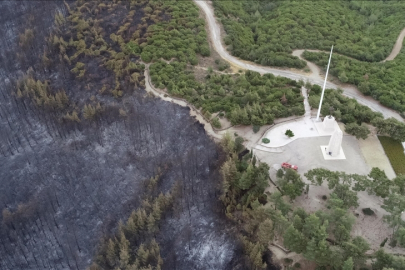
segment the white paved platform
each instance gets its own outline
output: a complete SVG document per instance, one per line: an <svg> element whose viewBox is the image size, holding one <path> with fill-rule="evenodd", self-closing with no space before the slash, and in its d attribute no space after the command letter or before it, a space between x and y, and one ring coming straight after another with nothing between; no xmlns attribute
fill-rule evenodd
<svg viewBox="0 0 405 270"><path fill-rule="evenodd" d="M267 144L261 143L262 146L267 147L280 147L288 144L297 139L302 138L311 137L315 137L319 136L316 128L311 118L304 118L300 119L289 122L281 123L275 126L268 131L263 138L268 138L271 142ZM293 132L295 136L291 138L285 135L286 130L290 129Z"/></svg>
<svg viewBox="0 0 405 270"><path fill-rule="evenodd" d="M272 128L265 134L263 138L267 138L271 141L268 144L260 143L260 145L268 148L279 147L284 146L292 142L297 139L302 138L314 137L327 136L331 136L333 132L325 130L321 121L317 122L315 118L303 117L305 118L290 121L290 122L281 123L277 125ZM295 136L291 138L285 135L286 130L290 129L293 132ZM335 122L335 129L340 128L337 122Z"/></svg>

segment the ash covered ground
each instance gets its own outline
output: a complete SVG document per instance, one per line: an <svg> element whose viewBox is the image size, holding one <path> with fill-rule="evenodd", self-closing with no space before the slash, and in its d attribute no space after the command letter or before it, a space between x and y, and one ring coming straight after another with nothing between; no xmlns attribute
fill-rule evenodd
<svg viewBox="0 0 405 270"><path fill-rule="evenodd" d="M36 67L37 55L22 55L18 48L18 36L27 27L36 26L35 38L29 51L41 54L44 46L44 37L51 29L55 10L66 11L63 1L1 1L0 6L0 31L2 38L0 42L0 207L2 211L0 230L0 269L85 269L91 264L101 238L115 232L119 219L125 220L133 209L139 205L143 192L142 181L154 176L159 168L164 168L162 192L167 192L175 181L181 181L184 195L180 199L180 213L168 215L162 222L159 233L156 238L160 246L165 269L246 269L241 254L242 250L232 234L232 225L226 221L222 204L218 201L219 173L221 152L205 133L203 127L190 117L187 109L146 96L142 89L138 89L124 101L127 112L126 116L117 115L114 110L93 122L77 125L68 125L57 121L46 111L36 108L33 104L17 98L13 93L13 82L30 66Z"/></svg>

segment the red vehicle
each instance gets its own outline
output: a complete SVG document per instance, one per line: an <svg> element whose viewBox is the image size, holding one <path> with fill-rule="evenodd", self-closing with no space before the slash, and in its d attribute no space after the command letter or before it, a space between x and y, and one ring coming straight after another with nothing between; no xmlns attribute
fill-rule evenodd
<svg viewBox="0 0 405 270"><path fill-rule="evenodd" d="M284 162L283 162L281 166L283 166L281 167L285 169L289 168L292 169L296 171L298 170L298 166L289 164L290 163Z"/></svg>

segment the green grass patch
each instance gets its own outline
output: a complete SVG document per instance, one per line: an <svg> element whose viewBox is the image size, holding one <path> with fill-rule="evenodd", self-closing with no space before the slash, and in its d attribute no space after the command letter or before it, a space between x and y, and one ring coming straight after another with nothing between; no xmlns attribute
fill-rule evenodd
<svg viewBox="0 0 405 270"><path fill-rule="evenodd" d="M394 170L397 175L401 174L405 174L405 158L404 149L402 145L399 141L393 140L392 138L384 136L378 136L379 139L383 147L386 154L387 155Z"/></svg>

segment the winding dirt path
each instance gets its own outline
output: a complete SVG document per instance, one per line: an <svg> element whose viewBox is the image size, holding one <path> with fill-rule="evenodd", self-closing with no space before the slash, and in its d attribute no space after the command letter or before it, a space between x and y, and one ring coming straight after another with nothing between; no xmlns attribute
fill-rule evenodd
<svg viewBox="0 0 405 270"><path fill-rule="evenodd" d="M399 35L391 53L387 58L383 61L382 62L394 60L397 55L398 55L402 48L404 37L405 39L405 28L404 28Z"/></svg>
<svg viewBox="0 0 405 270"><path fill-rule="evenodd" d="M287 70L283 70L265 66L258 65L254 63L242 60L230 55L223 44L219 25L215 18L211 2L194 0L194 1L204 13L208 25L210 37L214 48L223 59L240 68L256 71L262 74L267 73L271 73L275 75L289 78L295 80L299 80L308 81L313 84L323 85L323 80L319 74L319 68L314 64L307 61L309 66L313 69L313 73L309 75ZM395 111L382 105L377 101L370 97L363 95L355 86L346 84L336 84L328 81L325 87L334 89L341 88L346 96L357 99L356 100L360 103L369 107L374 111L381 112L386 118L393 117L403 122L404 121L400 115ZM405 29L401 34L395 46L393 52L396 51L397 44L402 43L401 35L405 35ZM300 55L299 53L304 50L297 50L296 54Z"/></svg>

